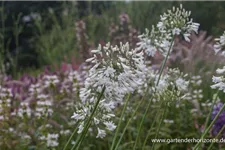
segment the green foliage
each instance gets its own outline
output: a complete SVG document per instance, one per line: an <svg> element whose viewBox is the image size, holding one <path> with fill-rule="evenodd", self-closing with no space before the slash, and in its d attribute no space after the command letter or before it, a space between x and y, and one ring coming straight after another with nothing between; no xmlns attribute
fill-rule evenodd
<svg viewBox="0 0 225 150"><path fill-rule="evenodd" d="M75 55L76 50L76 46L75 44L76 40L75 36L76 36L74 23L76 18L74 9L71 8L75 7L72 5L70 8L64 9L64 12L62 12L57 16L53 9L49 8L49 11L45 18L41 20L36 20L35 24L39 32L35 39L36 39L36 48L38 52L39 56L38 60L41 66L51 64L55 64L59 65L64 59L65 56L74 55ZM50 30L45 28L48 24L48 23L52 23L52 26Z"/></svg>

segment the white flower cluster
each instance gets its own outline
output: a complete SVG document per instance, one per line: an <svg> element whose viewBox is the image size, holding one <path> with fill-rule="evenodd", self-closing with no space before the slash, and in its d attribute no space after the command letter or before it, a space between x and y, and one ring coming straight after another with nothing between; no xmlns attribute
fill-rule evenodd
<svg viewBox="0 0 225 150"><path fill-rule="evenodd" d="M71 131L68 129L66 130L62 130L60 131L60 135L66 136L70 135Z"/></svg>
<svg viewBox="0 0 225 150"><path fill-rule="evenodd" d="M214 76L213 75L212 80L215 84L214 84L210 87L213 89L217 89L222 91L225 92L225 79L223 75L225 71L225 65L222 69L218 69L217 68L216 73L222 76Z"/></svg>
<svg viewBox="0 0 225 150"><path fill-rule="evenodd" d="M164 119L164 123L169 124L173 124L174 122L174 120Z"/></svg>
<svg viewBox="0 0 225 150"><path fill-rule="evenodd" d="M186 100L192 104L194 106L193 109L190 110L190 112L196 115L201 113L200 108L200 104L203 97L203 90L200 88L202 88L201 83L202 85L202 80L200 75L195 75L197 76L192 76L190 80L190 84L188 93L186 93L186 95L185 100Z"/></svg>
<svg viewBox="0 0 225 150"><path fill-rule="evenodd" d="M167 91L167 89L169 85L169 78L168 74L166 74L162 75L159 81L158 86L157 84L157 80L159 77L158 73L157 75L156 73L156 79L155 77L153 89L154 89L154 87L158 94L159 93L163 93L166 89Z"/></svg>
<svg viewBox="0 0 225 150"><path fill-rule="evenodd" d="M23 118L27 118L25 117L30 118L31 116L31 110L29 106L29 103L25 102L21 102L20 105L20 106L17 113L19 117Z"/></svg>
<svg viewBox="0 0 225 150"><path fill-rule="evenodd" d="M188 87L189 81L184 80L184 79L180 77L178 78L177 78L175 82L177 87L179 91L185 91L186 89L186 92Z"/></svg>
<svg viewBox="0 0 225 150"><path fill-rule="evenodd" d="M175 89L180 92L181 92L185 93L184 92L188 91L189 80L188 82L185 78L187 75L188 74L183 75L183 73L179 71L181 70L175 69L169 69L167 73L168 74L162 74L161 78L160 78L158 86L156 86L158 77L159 76L157 73L155 80L154 79L154 84L153 89L155 86L157 93L161 93L168 89L170 86L173 89Z"/></svg>
<svg viewBox="0 0 225 150"><path fill-rule="evenodd" d="M183 74L180 70L176 68L177 69L168 69L167 72L162 74L159 81L158 82L159 75L158 73L155 73L155 77L151 79L150 84L150 93L153 93L153 102L156 103L160 101L165 101L163 102L169 105L173 102L176 102L178 108L180 106L179 104L180 100L182 100L186 98L186 94L188 91L189 85L189 81L186 79L187 75L188 74Z"/></svg>
<svg viewBox="0 0 225 150"><path fill-rule="evenodd" d="M194 23L192 19L189 19L191 13L189 10L189 12L182 8L181 4L179 8L172 7L174 8L172 10L168 10L168 12L160 16L160 23L159 21L156 27L153 26L151 32L150 32L146 28L146 33L142 35L139 36L140 42L136 44L138 45L139 49L144 49L147 55L152 56L154 56L157 50L163 54L165 56L169 50L173 45L173 38L177 35L183 35L184 39L189 42L190 42L189 36L193 30L196 34L198 31L199 25L198 23Z"/></svg>
<svg viewBox="0 0 225 150"><path fill-rule="evenodd" d="M11 103L11 99L13 95L12 94L11 90L7 88L5 88L1 86L0 87L0 121L2 120L6 120L10 119L8 117L9 114L10 116Z"/></svg>
<svg viewBox="0 0 225 150"><path fill-rule="evenodd" d="M40 140L46 141L47 148L48 147L57 147L59 145L58 140L59 135L57 134L51 134L49 132L47 136L42 136L41 135Z"/></svg>
<svg viewBox="0 0 225 150"><path fill-rule="evenodd" d="M194 88L195 87L197 86L199 89L198 85L199 87L202 83L202 80L200 75L195 75L197 76L193 76L191 77L191 81L190 81Z"/></svg>
<svg viewBox="0 0 225 150"><path fill-rule="evenodd" d="M77 81L79 78L79 72L75 70L70 70L72 71L69 71L65 78L62 82L61 84L63 85L60 87L60 93L66 93L77 92L77 88L79 85L78 86L78 81ZM72 86L72 90L71 88Z"/></svg>
<svg viewBox="0 0 225 150"><path fill-rule="evenodd" d="M215 39L216 43L214 45L214 49L216 55L218 52L221 52L221 55L225 56L225 50L224 52L225 48L224 50L225 42L225 30L223 34L223 35L220 36L220 38L217 38Z"/></svg>
<svg viewBox="0 0 225 150"><path fill-rule="evenodd" d="M150 83L153 81L157 78L157 76L156 78L157 73L156 71L152 69L151 65L150 65L145 61L147 68L146 66L146 71L144 73L144 77L142 77L143 82L142 82L143 84L142 85L138 87L138 93L143 96L144 94L149 93L149 94L152 93L152 88L149 87L154 86Z"/></svg>
<svg viewBox="0 0 225 150"><path fill-rule="evenodd" d="M77 92L78 91L78 87L82 86L83 80L84 82L84 77L82 77L86 75L85 74L84 72L87 72L82 70L80 72L76 71L74 71L70 72L68 76L68 80L72 83L72 90L73 92Z"/></svg>
<svg viewBox="0 0 225 150"><path fill-rule="evenodd" d="M201 85L202 81L201 76L197 75L198 76L192 76L190 82L191 91L185 95L188 95L186 96L186 100L189 100L193 102L194 101L199 102L199 99L200 101L203 97L203 90L199 88L201 88Z"/></svg>
<svg viewBox="0 0 225 150"><path fill-rule="evenodd" d="M84 120L87 116L89 116L97 99L98 94L95 93L101 93L105 86L105 89L96 114L93 120L93 124L97 126L98 132L97 138L98 137L102 138L106 135L104 130L99 127L104 125L106 129L111 131L116 128L115 124L110 119L115 116L113 113L113 109L119 104L123 104L123 100L126 94L134 92L139 86L143 84L144 70L145 72L146 67L144 63L144 59L143 52L139 50L135 49L130 50L128 42L124 45L121 43L119 47L117 46L111 46L109 42L103 48L100 44L97 50L92 50L93 57L86 60L87 63L93 64L93 67L90 68L88 76L85 81L84 87L80 89L80 98L82 103L82 107L76 111L72 117L73 118L78 121L81 121L78 132L79 134L83 130Z"/></svg>
<svg viewBox="0 0 225 150"><path fill-rule="evenodd" d="M204 107L209 107L213 104L212 101L213 100L208 100L204 103L201 103L201 106Z"/></svg>
<svg viewBox="0 0 225 150"><path fill-rule="evenodd" d="M48 95L40 94L42 95L38 95L37 98L37 100L35 112L35 116L40 117L42 117L51 116L53 112L52 107L53 104L51 103L53 103L51 99Z"/></svg>
<svg viewBox="0 0 225 150"><path fill-rule="evenodd" d="M41 93L42 89L41 88L41 84L39 83L35 83L37 84L31 84L29 88L29 91L30 95L36 95L40 93Z"/></svg>
<svg viewBox="0 0 225 150"><path fill-rule="evenodd" d="M52 85L54 86L58 84L59 82L58 76L54 75L46 75L42 78L45 80L44 83L45 87L48 87Z"/></svg>
<svg viewBox="0 0 225 150"><path fill-rule="evenodd" d="M84 84L84 80L86 79L88 66L87 67L85 63L84 63L80 65L79 69L75 70L72 69L66 72L65 74L66 74L63 80L62 82L61 80L60 87L60 93L69 94L69 95L74 96L76 96L76 95L79 91L79 87L82 87ZM71 93L76 93L74 94L71 95Z"/></svg>

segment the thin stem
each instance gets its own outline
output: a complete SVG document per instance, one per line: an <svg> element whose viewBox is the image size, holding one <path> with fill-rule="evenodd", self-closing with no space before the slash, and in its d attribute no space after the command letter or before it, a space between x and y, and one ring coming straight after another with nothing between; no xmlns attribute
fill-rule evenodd
<svg viewBox="0 0 225 150"><path fill-rule="evenodd" d="M218 96L219 90L217 90L217 94L216 92L214 99L213 97L213 103L211 107L210 111L208 115L205 123L205 127L203 132L205 132L206 128L208 125L211 115L212 111L213 111L213 107L215 104L216 100Z"/></svg>
<svg viewBox="0 0 225 150"><path fill-rule="evenodd" d="M72 134L64 147L63 150L66 150L67 147L71 141L76 132L77 132L78 128L75 128Z"/></svg>
<svg viewBox="0 0 225 150"><path fill-rule="evenodd" d="M216 137L214 138L218 139L219 135L221 135L221 134L225 128L225 125L223 125L223 126L220 130ZM213 141L208 148L207 150L210 150L212 147L214 143Z"/></svg>
<svg viewBox="0 0 225 150"><path fill-rule="evenodd" d="M201 140L195 145L194 149L197 149L201 143L202 139L204 139L204 138L211 128L221 113L225 107L225 104L224 104L218 113L209 126L205 131L201 137Z"/></svg>
<svg viewBox="0 0 225 150"><path fill-rule="evenodd" d="M160 68L159 77L157 81L157 84L155 85L158 85L163 71L165 67L165 65L168 59L170 53L172 49L173 44L175 39L175 38L174 36L172 41L171 41L169 49L167 53L166 57L163 62L162 68Z"/></svg>
<svg viewBox="0 0 225 150"><path fill-rule="evenodd" d="M144 150L144 148L150 135L150 132L154 125L156 121L156 118L158 118L158 116L156 117L154 117L153 123L151 125L150 129L149 129L146 137L144 143L142 147L142 150ZM159 114L158 113L158 115L159 115Z"/></svg>
<svg viewBox="0 0 225 150"><path fill-rule="evenodd" d="M85 126L82 133L81 134L78 138L76 142L71 150L72 150L81 144L78 143L80 143L84 140L83 139L82 137L86 135L87 132L90 125L89 125L94 115L96 110L97 110L98 105L102 97L105 90L105 86L104 86L98 98L96 104L95 102L94 108L86 124L85 125ZM68 146L68 145L72 139L75 134L77 130L77 128L75 128L75 129L67 142L63 149L64 150L66 150Z"/></svg>
<svg viewBox="0 0 225 150"><path fill-rule="evenodd" d="M170 53L172 49L173 44L175 37L174 37L170 44L170 46L166 56L164 60L163 61L161 68L160 66L159 76L157 80L156 86L158 86L162 73L164 69ZM135 150L136 146L140 136L140 134L144 120L145 120L147 113L150 107L151 102L153 98L153 95L149 103L148 104L148 105L145 111L144 116L143 116L138 130L138 134L136 139L135 144L133 149ZM155 90L154 94L156 92Z"/></svg>
<svg viewBox="0 0 225 150"><path fill-rule="evenodd" d="M146 110L145 108L144 118L143 116L138 130L137 139L136 137L135 143L133 149L135 150L138 142L139 140L139 138L141 131L142 128L141 128L145 119L146 116L151 105L152 100L153 98L152 97L154 96L152 96L149 103L148 104Z"/></svg>
<svg viewBox="0 0 225 150"><path fill-rule="evenodd" d="M110 150L114 150L113 149L115 146L116 139L119 132L119 129L121 125L124 115L125 111L127 107L128 102L130 98L131 94L129 94L126 100L125 104L123 108L122 113L120 117L119 123L118 124L115 135L114 134L113 142L111 146Z"/></svg>
<svg viewBox="0 0 225 150"><path fill-rule="evenodd" d="M86 135L82 136L80 141L82 141L77 144L79 144L77 148L79 150L78 148L79 148L81 144L85 137L85 136ZM89 125L87 127L87 132L91 124L90 122ZM74 145L71 150L73 150L75 147L75 145ZM86 133L85 132L85 134L86 134Z"/></svg>
<svg viewBox="0 0 225 150"><path fill-rule="evenodd" d="M164 109L163 112L162 117L160 121L159 125L157 129L157 131L154 139L157 139L159 132L161 126L165 115L166 109ZM156 142L154 142L152 147L150 148L154 150L154 147Z"/></svg>
<svg viewBox="0 0 225 150"><path fill-rule="evenodd" d="M106 87L104 86L99 96L92 112L83 130L80 137L78 139L75 143L72 149L70 150L77 149L80 147L80 146L88 130L91 123L91 119L92 120L95 113L102 97Z"/></svg>
<svg viewBox="0 0 225 150"><path fill-rule="evenodd" d="M119 140L118 141L116 146L115 149L111 149L113 150L117 150L122 139L129 124L130 124L131 120L133 120L133 118L136 113L142 102L142 99L137 106L135 110L128 121L125 127L126 128L124 128Z"/></svg>

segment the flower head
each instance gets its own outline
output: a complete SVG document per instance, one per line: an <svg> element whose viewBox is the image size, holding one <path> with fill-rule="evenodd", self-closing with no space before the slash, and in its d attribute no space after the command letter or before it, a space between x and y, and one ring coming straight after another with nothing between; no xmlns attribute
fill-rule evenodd
<svg viewBox="0 0 225 150"><path fill-rule="evenodd" d="M103 48L100 44L97 50L92 50L93 56L85 61L90 64L91 68L88 71L88 75L84 83L84 87L80 89L79 94L81 101L81 107L77 107L76 111L72 117L73 118L78 121L84 121L86 117L90 115L91 110L92 110L95 103L98 98L98 94L102 92L104 86L105 88L103 95L99 103L99 106L93 120L93 124L96 126L104 125L108 131L113 131L117 126L110 120L114 117L113 112L114 108L119 104L123 105L123 100L126 94L132 93L139 88L139 86L143 84L144 80L143 76L146 70L146 66L144 62L144 53L140 50L130 48L128 43L124 44L121 43L120 46L111 46L109 42ZM102 137L104 132L102 130L98 129L99 132L97 137Z"/></svg>
<svg viewBox="0 0 225 150"><path fill-rule="evenodd" d="M183 8L181 4L179 8L172 7L174 8L172 10L168 10L167 12L160 16L160 20L156 26L157 27L153 26L151 32L150 32L146 28L146 34L141 35L139 36L140 40L140 42L136 44L138 45L139 49L144 49L146 54L150 56L154 56L156 51L158 50L161 54L165 56L170 48L173 46L173 38L178 35L183 35L184 39L189 42L190 42L189 35L190 37L191 32L193 32L198 33L199 23L194 23L192 19L189 18L191 14L190 10L189 12L184 9Z"/></svg>
<svg viewBox="0 0 225 150"><path fill-rule="evenodd" d="M224 45L225 47L225 30L223 34L223 35L220 36L220 38L216 38L215 40L216 44L215 42L214 47L215 54L219 53L220 51L221 55L225 56Z"/></svg>
<svg viewBox="0 0 225 150"><path fill-rule="evenodd" d="M99 129L98 127L98 133L96 137L97 138L103 138L107 135L106 134L105 130Z"/></svg>
<svg viewBox="0 0 225 150"><path fill-rule="evenodd" d="M217 89L222 91L225 92L225 81L224 83L225 80L223 75L221 76L214 76L213 75L212 80L214 83L211 87L213 89ZM222 68L224 69L217 69L216 72L221 75L222 74L225 72L225 68L224 70L225 67Z"/></svg>

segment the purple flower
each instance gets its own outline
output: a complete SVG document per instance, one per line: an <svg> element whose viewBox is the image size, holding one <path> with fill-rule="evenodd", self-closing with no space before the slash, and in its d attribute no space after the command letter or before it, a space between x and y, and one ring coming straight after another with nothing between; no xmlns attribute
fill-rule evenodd
<svg viewBox="0 0 225 150"><path fill-rule="evenodd" d="M213 136L217 136L217 135L225 124L225 111L222 111L221 113L215 122L212 128L212 134ZM221 103L216 103L218 104L214 105L212 113L212 115L211 119L213 120L219 112L223 105L223 103L219 102ZM222 135L225 135L225 130L223 130L222 133Z"/></svg>

